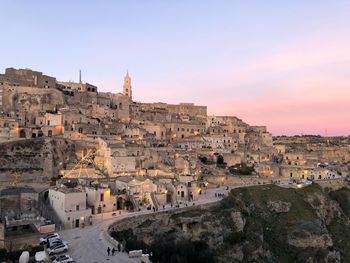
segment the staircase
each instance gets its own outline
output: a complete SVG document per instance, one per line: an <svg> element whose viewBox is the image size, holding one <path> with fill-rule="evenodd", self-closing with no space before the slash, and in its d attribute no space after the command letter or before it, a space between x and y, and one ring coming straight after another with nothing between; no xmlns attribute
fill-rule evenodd
<svg viewBox="0 0 350 263"><path fill-rule="evenodd" d="M139 211L139 206L134 197L132 196L134 195L128 195L129 200L132 202L134 211Z"/></svg>
<svg viewBox="0 0 350 263"><path fill-rule="evenodd" d="M158 209L159 207L159 203L154 193L153 192L150 194L152 201L152 202L155 208Z"/></svg>

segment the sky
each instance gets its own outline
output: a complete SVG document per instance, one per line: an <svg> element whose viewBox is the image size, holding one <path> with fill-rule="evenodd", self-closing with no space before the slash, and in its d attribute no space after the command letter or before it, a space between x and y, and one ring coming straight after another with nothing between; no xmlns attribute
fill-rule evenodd
<svg viewBox="0 0 350 263"><path fill-rule="evenodd" d="M81 68L83 81L97 85L100 91L122 92L123 77L128 69L132 81L134 101L167 103L192 102L199 105L208 105L208 114L237 116L252 125L266 125L274 135L310 134L329 135L350 135L350 1L297 0L291 1L269 0L265 1L257 0L226 1L186 0L163 1L159 0L101 1L78 0L72 1L34 1L0 0L2 33L0 39L0 73L8 67L31 68L65 81L78 81L78 73Z"/></svg>

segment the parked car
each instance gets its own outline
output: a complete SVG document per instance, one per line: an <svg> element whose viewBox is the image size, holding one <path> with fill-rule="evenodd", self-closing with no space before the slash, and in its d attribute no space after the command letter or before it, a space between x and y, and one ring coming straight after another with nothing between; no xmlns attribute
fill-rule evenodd
<svg viewBox="0 0 350 263"><path fill-rule="evenodd" d="M57 239L53 240L49 240L48 245L47 243L47 248L53 248L51 247L56 246L62 244L68 245L68 242L64 241L63 241L60 239Z"/></svg>
<svg viewBox="0 0 350 263"><path fill-rule="evenodd" d="M57 237L55 237L47 239L46 245L47 243L47 248L49 248L52 244L53 243L59 241L61 241L61 239Z"/></svg>
<svg viewBox="0 0 350 263"><path fill-rule="evenodd" d="M45 236L40 238L40 244L42 245L47 243L48 239L55 238L60 238L60 237L58 233L53 233L49 234Z"/></svg>
<svg viewBox="0 0 350 263"><path fill-rule="evenodd" d="M54 261L53 259L53 263L69 263L73 261L73 259L68 255L62 255L58 256Z"/></svg>
<svg viewBox="0 0 350 263"><path fill-rule="evenodd" d="M54 246L50 248L47 250L50 257L51 256L55 254L58 254L63 252L67 252L68 250L68 246L65 244L61 244Z"/></svg>

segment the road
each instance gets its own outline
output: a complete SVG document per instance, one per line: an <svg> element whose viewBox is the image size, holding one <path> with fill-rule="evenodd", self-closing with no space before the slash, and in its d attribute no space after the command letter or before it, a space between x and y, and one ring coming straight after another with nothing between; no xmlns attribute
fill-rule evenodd
<svg viewBox="0 0 350 263"><path fill-rule="evenodd" d="M108 247L112 248L112 244L104 238L104 233L112 223L130 217L143 215L153 213L151 210L143 210L139 212L124 213L120 215L114 216L110 215L113 213L106 213L93 216L93 225L80 228L65 230L59 232L62 239L68 241L69 245L69 249L68 254L75 260L80 263L95 263L108 262L129 263L140 262L140 259L130 259L126 253L118 252L113 256L107 256L107 249ZM204 193L199 196L199 200L195 202L195 206L219 201L221 198L215 197L215 193L222 193L226 195L228 194L227 186L213 189L206 189ZM166 206L165 210L176 209ZM165 211L161 209L158 211L160 212ZM231 189L238 186L228 188ZM181 209L184 205L180 207Z"/></svg>

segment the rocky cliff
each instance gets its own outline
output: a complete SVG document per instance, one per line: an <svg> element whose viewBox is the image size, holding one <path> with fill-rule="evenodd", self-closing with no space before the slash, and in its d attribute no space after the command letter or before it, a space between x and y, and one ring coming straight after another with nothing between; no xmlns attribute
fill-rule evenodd
<svg viewBox="0 0 350 263"><path fill-rule="evenodd" d="M266 185L255 187L234 189L227 198L216 204L210 206L189 208L182 211L174 211L125 220L113 225L110 230L112 236L124 243L127 249L137 249L141 248L152 251L153 262L304 262L350 262L350 190L346 187L332 192L315 185L299 189L289 189Z"/></svg>
<svg viewBox="0 0 350 263"><path fill-rule="evenodd" d="M26 181L28 182L33 181L44 181L58 175L58 171L67 161L75 158L74 144L63 138L45 138L37 138L26 140L22 140L0 144L0 181L11 181L14 179L13 175L17 174L21 174L20 180L21 182Z"/></svg>

